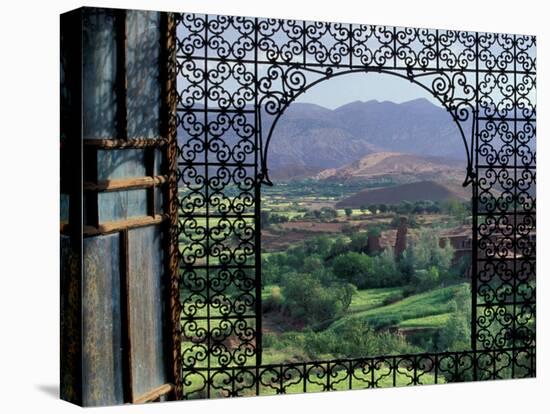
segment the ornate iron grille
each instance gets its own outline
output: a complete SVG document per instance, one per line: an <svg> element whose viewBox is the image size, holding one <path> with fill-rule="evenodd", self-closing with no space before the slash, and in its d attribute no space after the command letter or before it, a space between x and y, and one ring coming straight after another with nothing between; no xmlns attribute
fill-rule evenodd
<svg viewBox="0 0 550 414"><path fill-rule="evenodd" d="M535 38L531 36L210 15L176 14L178 162L178 240L179 244L182 363L181 381L177 386L185 398L319 391L488 379L530 377L535 376L535 89L536 75ZM270 366L261 364L260 185L270 183L268 164L269 144L276 122L296 97L319 82L353 72L375 72L401 77L430 92L449 112L462 135L466 156L465 186L472 186L473 236L471 349L460 352L394 356L310 362Z"/></svg>

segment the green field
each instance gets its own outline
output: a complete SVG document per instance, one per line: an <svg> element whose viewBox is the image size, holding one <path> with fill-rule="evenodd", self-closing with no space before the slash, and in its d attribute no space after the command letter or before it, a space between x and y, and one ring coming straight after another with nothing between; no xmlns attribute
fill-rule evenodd
<svg viewBox="0 0 550 414"><path fill-rule="evenodd" d="M401 328L422 328L435 329L440 328L446 324L449 320L453 313L449 312L450 313L445 313L434 315L425 316L425 317L414 318L402 321L397 326Z"/></svg>
<svg viewBox="0 0 550 414"><path fill-rule="evenodd" d="M350 318L359 318L364 320L375 326L385 326L398 325L402 327L432 327L437 326L437 321L444 323L447 318L440 315L448 315L452 310L452 299L461 286L450 286L432 290L408 297L391 304L385 306L375 305L372 303L380 303L380 298L389 296L395 292L385 292L377 293L377 289L361 292L361 298L358 302L373 306L369 308L354 312L353 301L350 310L352 314L337 321L332 325L333 328L340 325Z"/></svg>
<svg viewBox="0 0 550 414"><path fill-rule="evenodd" d="M381 307L385 301L391 298L403 296L403 288L399 287L391 288L367 289L361 290L355 295L353 297L349 310L350 313L362 312Z"/></svg>

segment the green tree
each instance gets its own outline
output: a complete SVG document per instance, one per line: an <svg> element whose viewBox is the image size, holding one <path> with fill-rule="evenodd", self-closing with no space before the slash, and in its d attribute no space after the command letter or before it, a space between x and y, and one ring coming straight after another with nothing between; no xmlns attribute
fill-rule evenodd
<svg viewBox="0 0 550 414"><path fill-rule="evenodd" d="M308 273L289 273L284 277L282 285L282 292L284 299L284 307L287 313L293 317L302 320L308 324L316 324L326 322L332 320L343 312L343 307L339 290L327 288L322 285L318 278Z"/></svg>
<svg viewBox="0 0 550 414"><path fill-rule="evenodd" d="M351 283L361 289L369 287L376 287L377 284L374 278L374 263L372 258L365 254L354 252L349 252L335 258L333 262L333 272L338 279Z"/></svg>
<svg viewBox="0 0 550 414"><path fill-rule="evenodd" d="M454 249L451 244L448 238L443 240L443 246L441 246L440 239L441 238L437 237L437 247L434 246L432 253L432 259L431 261L432 265L446 273L451 269L451 267L454 255Z"/></svg>
<svg viewBox="0 0 550 414"><path fill-rule="evenodd" d="M453 313L437 337L436 344L438 351L460 351L469 349L470 345L471 331L471 295L469 286L465 285L457 292L453 301Z"/></svg>
<svg viewBox="0 0 550 414"><path fill-rule="evenodd" d="M406 200L404 200L395 208L396 212L400 214L409 214L411 213L413 208L413 204L410 202Z"/></svg>
<svg viewBox="0 0 550 414"><path fill-rule="evenodd" d="M332 245L332 241L326 236L320 236L309 239L307 239L303 242L304 250L306 255L316 254L320 256L325 257L328 253Z"/></svg>
<svg viewBox="0 0 550 414"><path fill-rule="evenodd" d="M329 219L333 219L337 217L338 215L336 210L330 207L322 207L321 210L321 216L324 218Z"/></svg>
<svg viewBox="0 0 550 414"><path fill-rule="evenodd" d="M339 255L345 253L348 249L348 244L345 237L341 236L338 236L334 241L331 246L327 258L334 258Z"/></svg>
<svg viewBox="0 0 550 414"><path fill-rule="evenodd" d="M324 269L324 264L322 259L317 255L312 255L304 258L303 268L302 266L304 272L312 273Z"/></svg>
<svg viewBox="0 0 550 414"><path fill-rule="evenodd" d="M284 215L285 214L270 213L269 217L269 221L272 223L284 223L289 221L288 216Z"/></svg>
<svg viewBox="0 0 550 414"><path fill-rule="evenodd" d="M305 336L305 341L304 346L310 358L316 359L325 354L329 353L339 358L345 358L360 357L366 355L376 355L392 353L400 354L417 352L418 350L408 344L405 337L401 334L391 333L388 331L378 331L372 327L365 321L359 318L350 318L336 328L318 332L307 332Z"/></svg>
<svg viewBox="0 0 550 414"><path fill-rule="evenodd" d="M269 293L266 298L262 300L262 308L263 312L268 312L279 311L282 305L283 301L281 290L280 286L273 286L269 289Z"/></svg>
<svg viewBox="0 0 550 414"><path fill-rule="evenodd" d="M370 236L377 237L381 235L382 231L380 227L376 226L370 226L368 229L368 235Z"/></svg>
<svg viewBox="0 0 550 414"><path fill-rule="evenodd" d="M399 262L399 266L404 277L410 279L412 284L411 291L417 292L436 285L430 284L429 280L435 279L437 274L438 283L450 280L452 272L452 263L454 255L454 250L447 240L441 247L439 232L429 229L419 229L416 240L411 240Z"/></svg>
<svg viewBox="0 0 550 414"><path fill-rule="evenodd" d="M351 304L352 299L355 294L357 294L357 289L355 285L348 283L339 286L338 285L334 286L337 290L339 299L342 304L342 312L346 312Z"/></svg>
<svg viewBox="0 0 550 414"><path fill-rule="evenodd" d="M389 287L406 285L405 284L409 282L404 277L395 260L394 252L390 248L386 248L379 255L374 258L374 266L377 278L378 278L380 287Z"/></svg>
<svg viewBox="0 0 550 414"><path fill-rule="evenodd" d="M409 256L413 261L413 267L416 269L427 269L432 266L435 266L439 272L446 273L450 268L454 254L454 250L447 239L442 248L440 244L440 233L431 229L419 229L417 240L410 242L407 248L410 252Z"/></svg>
<svg viewBox="0 0 550 414"><path fill-rule="evenodd" d="M464 223L467 217L470 213L471 209L468 208L470 204L455 200L447 200L443 205L443 211L452 216L456 220L460 223Z"/></svg>
<svg viewBox="0 0 550 414"><path fill-rule="evenodd" d="M432 289L438 286L440 282L440 277L438 269L434 266L432 266L427 269L419 269L415 270L412 281L412 286L416 292L420 292Z"/></svg>
<svg viewBox="0 0 550 414"><path fill-rule="evenodd" d="M347 207L347 208L344 209L345 214L347 218L351 217L351 216L353 212L352 208Z"/></svg>
<svg viewBox="0 0 550 414"><path fill-rule="evenodd" d="M349 244L349 250L354 251L360 253L365 253L367 252L368 242L368 237L369 233L365 232L357 232L351 235L351 240Z"/></svg>

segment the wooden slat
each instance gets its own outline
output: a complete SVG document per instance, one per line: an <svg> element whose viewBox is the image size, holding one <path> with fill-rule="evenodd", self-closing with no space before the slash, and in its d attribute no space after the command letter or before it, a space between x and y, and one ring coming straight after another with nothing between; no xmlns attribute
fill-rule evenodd
<svg viewBox="0 0 550 414"><path fill-rule="evenodd" d="M161 185L167 182L168 178L165 174L160 176L147 176L128 179L118 179L99 181L97 183L91 182L84 182L84 191L97 192L104 192L124 190L143 188L149 188Z"/></svg>
<svg viewBox="0 0 550 414"><path fill-rule="evenodd" d="M171 392L174 388L174 384L164 384L134 399L132 403L139 404L154 401L162 396L167 394Z"/></svg>
<svg viewBox="0 0 550 414"><path fill-rule="evenodd" d="M90 236L108 234L128 229L147 226L161 223L168 219L168 215L162 214L161 215L137 217L125 220L105 222L96 227L90 226L84 226L84 236ZM61 224L61 233L66 234L70 232L70 226L67 224Z"/></svg>
<svg viewBox="0 0 550 414"><path fill-rule="evenodd" d="M83 152L83 159L84 163L83 168L83 172L84 180L94 182L98 181L98 163L97 148L86 148ZM85 222L88 225L97 227L99 223L99 202L97 193L92 193L85 196L85 209L86 213Z"/></svg>
<svg viewBox="0 0 550 414"><path fill-rule="evenodd" d="M112 149L125 149L156 148L164 147L167 143L167 138L158 137L160 138L137 138L125 140L123 139L84 139L83 143L85 147L95 147L99 149L109 150Z"/></svg>
<svg viewBox="0 0 550 414"><path fill-rule="evenodd" d="M127 140L128 136L127 107L127 53L126 12L123 8L116 11L116 51L117 73L116 71L117 111L116 119L117 135L122 139Z"/></svg>

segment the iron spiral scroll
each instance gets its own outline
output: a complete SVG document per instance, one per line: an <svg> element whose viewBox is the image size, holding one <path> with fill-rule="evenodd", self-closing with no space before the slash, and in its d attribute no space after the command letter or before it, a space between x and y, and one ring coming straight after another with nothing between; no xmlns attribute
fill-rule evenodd
<svg viewBox="0 0 550 414"><path fill-rule="evenodd" d="M321 391L535 376L535 233L536 41L533 36L212 15L176 14L176 39L178 151L177 175L179 191L178 210L182 360L181 392L184 398L219 397ZM463 351L412 355L368 356L361 358L273 365L262 365L260 194L262 184L271 184L269 173L269 145L278 119L298 96L317 84L338 76L361 72L400 77L431 93L449 113L463 140L466 164L464 185L472 189L472 293L471 348Z"/></svg>

